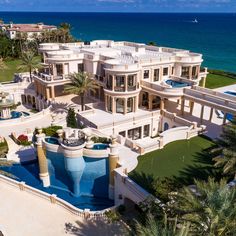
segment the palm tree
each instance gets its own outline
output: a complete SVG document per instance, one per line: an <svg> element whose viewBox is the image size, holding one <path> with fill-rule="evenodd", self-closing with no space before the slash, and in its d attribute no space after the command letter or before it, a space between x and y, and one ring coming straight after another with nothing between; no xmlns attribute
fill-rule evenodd
<svg viewBox="0 0 236 236"><path fill-rule="evenodd" d="M70 35L69 34L71 29L71 25L68 23L61 23L60 26L59 30L62 32L63 38L63 43L66 43L68 37L66 37Z"/></svg>
<svg viewBox="0 0 236 236"><path fill-rule="evenodd" d="M168 224L166 220L164 224L158 223L152 216L148 216L146 222L147 223L143 225L143 224L136 222L135 227L135 235L140 236L187 236L189 232L190 227L190 223L185 223L177 228L177 217L174 223L175 224L171 223Z"/></svg>
<svg viewBox="0 0 236 236"><path fill-rule="evenodd" d="M217 156L212 160L216 161L215 166L218 167L223 167L223 173L230 176L234 175L235 180L236 178L236 128L236 119L234 119L229 123L223 127L223 131L221 137L219 141L219 148L214 150Z"/></svg>
<svg viewBox="0 0 236 236"><path fill-rule="evenodd" d="M29 71L30 75L30 79L32 83L32 71L41 67L40 60L37 56L36 58L35 55L32 51L27 51L23 53L21 59L21 63L18 67L19 70L22 70Z"/></svg>
<svg viewBox="0 0 236 236"><path fill-rule="evenodd" d="M196 192L187 187L185 187L179 192L171 195L170 209L173 214L177 214L179 219L185 221L190 222L194 232L198 235L218 236L229 235L233 236L235 231L236 225L236 189L230 189L227 185L225 180L221 180L218 184L215 180L209 177L208 182L195 181L196 187Z"/></svg>
<svg viewBox="0 0 236 236"><path fill-rule="evenodd" d="M67 93L73 94L80 95L81 101L82 111L84 111L84 100L85 96L88 91L92 91L95 92L97 87L99 87L96 81L90 78L92 77L88 74L89 73L84 72L80 72L72 74L70 76L71 83L67 85L65 85L64 92Z"/></svg>

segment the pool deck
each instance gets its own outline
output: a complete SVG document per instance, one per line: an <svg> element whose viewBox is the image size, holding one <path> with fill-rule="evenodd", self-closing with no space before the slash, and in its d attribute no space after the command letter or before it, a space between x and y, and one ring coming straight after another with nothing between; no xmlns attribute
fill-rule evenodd
<svg viewBox="0 0 236 236"><path fill-rule="evenodd" d="M0 182L0 186L1 198L5 200L0 202L0 230L2 230L3 234L7 236L26 236L30 235L39 236L50 236L57 235L55 236L70 235L87 235L91 236L96 235L96 236L103 235L124 235L124 228L119 223L113 224L108 224L103 221L85 220L66 211L62 208L56 205L51 204L43 199L33 196L25 191L21 191L9 185Z"/></svg>

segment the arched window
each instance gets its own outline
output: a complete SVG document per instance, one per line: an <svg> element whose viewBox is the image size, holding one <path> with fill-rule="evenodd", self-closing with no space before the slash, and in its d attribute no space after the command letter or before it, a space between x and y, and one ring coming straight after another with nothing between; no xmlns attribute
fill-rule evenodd
<svg viewBox="0 0 236 236"><path fill-rule="evenodd" d="M133 112L133 109L134 105L133 107L134 103L134 98L128 98L127 103L127 113Z"/></svg>
<svg viewBox="0 0 236 236"><path fill-rule="evenodd" d="M123 115L124 111L124 99L118 98L116 100L116 113L122 113Z"/></svg>
<svg viewBox="0 0 236 236"><path fill-rule="evenodd" d="M168 130L169 129L169 125L166 121L164 124L164 131Z"/></svg>

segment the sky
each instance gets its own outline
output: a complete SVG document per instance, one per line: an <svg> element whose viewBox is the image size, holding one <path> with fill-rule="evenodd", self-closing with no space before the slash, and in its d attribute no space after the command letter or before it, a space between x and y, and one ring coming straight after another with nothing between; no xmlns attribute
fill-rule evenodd
<svg viewBox="0 0 236 236"><path fill-rule="evenodd" d="M45 11L50 12L50 11L73 12L236 12L236 0L0 0L0 11Z"/></svg>

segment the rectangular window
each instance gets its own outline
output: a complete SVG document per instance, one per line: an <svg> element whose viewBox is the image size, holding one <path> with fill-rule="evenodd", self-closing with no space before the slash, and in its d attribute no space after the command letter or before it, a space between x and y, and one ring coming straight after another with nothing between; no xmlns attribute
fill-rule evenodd
<svg viewBox="0 0 236 236"><path fill-rule="evenodd" d="M119 92L125 91L125 76L116 76L116 84L115 91L119 91L117 92L121 91Z"/></svg>
<svg viewBox="0 0 236 236"><path fill-rule="evenodd" d="M193 67L192 68L192 76L193 78L197 78L197 67L195 66Z"/></svg>
<svg viewBox="0 0 236 236"><path fill-rule="evenodd" d="M112 89L113 77L110 75L109 74L107 81L107 88L111 90Z"/></svg>
<svg viewBox="0 0 236 236"><path fill-rule="evenodd" d="M148 79L149 77L149 70L144 70L144 74L143 77L144 79Z"/></svg>
<svg viewBox="0 0 236 236"><path fill-rule="evenodd" d="M128 75L128 79L127 77L128 81L127 82L128 84L128 91L134 91L136 88L136 75Z"/></svg>
<svg viewBox="0 0 236 236"><path fill-rule="evenodd" d="M83 72L84 71L84 67L83 63L79 63L81 64L78 64L78 72Z"/></svg>
<svg viewBox="0 0 236 236"><path fill-rule="evenodd" d="M59 76L63 74L63 65L61 64L56 64L57 75Z"/></svg>
<svg viewBox="0 0 236 236"><path fill-rule="evenodd" d="M189 78L189 67L182 67L182 70L181 77Z"/></svg>
<svg viewBox="0 0 236 236"><path fill-rule="evenodd" d="M134 140L140 139L141 137L141 127L139 127L134 129L128 130L128 138Z"/></svg>
<svg viewBox="0 0 236 236"><path fill-rule="evenodd" d="M112 112L112 97L109 96L107 99L107 107L109 112Z"/></svg>
<svg viewBox="0 0 236 236"><path fill-rule="evenodd" d="M123 136L124 138L126 134L126 132L125 131L121 131L120 133L119 131L119 135Z"/></svg>
<svg viewBox="0 0 236 236"><path fill-rule="evenodd" d="M172 73L170 74L174 75L174 71L175 71L173 66L172 68Z"/></svg>
<svg viewBox="0 0 236 236"><path fill-rule="evenodd" d="M159 81L159 69L154 69L154 81Z"/></svg>
<svg viewBox="0 0 236 236"><path fill-rule="evenodd" d="M163 76L168 76L168 70L169 72L168 67L164 67L166 68L163 68Z"/></svg>
<svg viewBox="0 0 236 236"><path fill-rule="evenodd" d="M148 137L149 135L150 129L150 125L145 125L144 128L143 133L144 131L143 136L144 137Z"/></svg>

